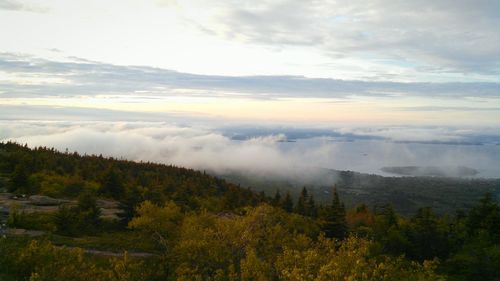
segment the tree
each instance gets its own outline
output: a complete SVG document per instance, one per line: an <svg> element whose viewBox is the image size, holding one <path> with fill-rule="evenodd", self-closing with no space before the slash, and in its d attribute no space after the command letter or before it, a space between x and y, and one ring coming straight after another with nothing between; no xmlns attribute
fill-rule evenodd
<svg viewBox="0 0 500 281"><path fill-rule="evenodd" d="M88 192L83 192L78 199L78 204L76 208L76 212L78 213L78 221L80 230L86 233L96 233L101 225L101 221L100 217L101 213L100 209L97 205L96 196Z"/></svg>
<svg viewBox="0 0 500 281"><path fill-rule="evenodd" d="M449 249L447 238L447 234L444 229L440 227L438 218L433 212L431 208L420 208L415 216L410 219L410 221L405 230L407 234L410 244L410 248L405 252L412 258L422 261L431 259L435 257L444 258L447 256Z"/></svg>
<svg viewBox="0 0 500 281"><path fill-rule="evenodd" d="M295 212L299 214L304 216L307 215L307 211L308 193L306 187L303 187L303 188L299 197L297 203L295 210Z"/></svg>
<svg viewBox="0 0 500 281"><path fill-rule="evenodd" d="M293 202L291 197L290 192L287 192L287 193L281 205L284 210L288 212L292 212L293 210Z"/></svg>
<svg viewBox="0 0 500 281"><path fill-rule="evenodd" d="M354 210L350 210L346 215L347 224L350 231L354 231L357 235L368 236L371 232L371 228L374 223L374 215L369 211L368 206L364 204L359 204Z"/></svg>
<svg viewBox="0 0 500 281"><path fill-rule="evenodd" d="M173 201L166 202L163 207L158 206L149 201L144 201L137 209L137 216L132 219L129 223L129 228L138 229L159 243L162 247L167 248L172 240L175 238L178 229L183 217L181 210Z"/></svg>
<svg viewBox="0 0 500 281"><path fill-rule="evenodd" d="M282 201L281 195L279 189L277 189L274 197L272 201L272 205L276 207L280 205L281 203L281 199Z"/></svg>
<svg viewBox="0 0 500 281"><path fill-rule="evenodd" d="M123 199L121 200L119 205L122 211L118 215L123 223L127 225L130 220L136 215L136 210L139 205L143 200L143 197L138 187L133 186L126 191Z"/></svg>
<svg viewBox="0 0 500 281"><path fill-rule="evenodd" d="M312 218L316 218L318 214L318 211L316 206L315 201L312 194L309 197L309 199L306 206L307 208L307 215L311 216Z"/></svg>
<svg viewBox="0 0 500 281"><path fill-rule="evenodd" d="M467 221L466 222L467 232L469 236L473 236L477 234L482 231L490 234L490 238L497 243L500 243L500 209L497 203L495 202L491 193L487 193L480 201L480 204L470 210Z"/></svg>
<svg viewBox="0 0 500 281"><path fill-rule="evenodd" d="M324 219L323 230L325 233L326 237L333 237L341 239L345 238L347 233L346 213L344 204L340 200L336 188L334 188L333 192L333 196L332 205L327 208L326 216Z"/></svg>
<svg viewBox="0 0 500 281"><path fill-rule="evenodd" d="M17 164L14 171L12 175L12 186L10 190L13 191L27 192L29 188L28 174L26 166L24 163L21 163Z"/></svg>
<svg viewBox="0 0 500 281"><path fill-rule="evenodd" d="M388 280L392 281L407 280L412 281L427 280L442 281L446 279L434 272L436 265L432 262L427 262L423 264L413 263L408 263L401 258L391 257L390 256L377 258L373 257L370 250L372 245L369 240L352 237L340 242L320 236L317 242L310 242L308 246L295 249L287 247L284 250L278 257L276 263L277 280L291 281L306 280L322 281L337 280Z"/></svg>
<svg viewBox="0 0 500 281"><path fill-rule="evenodd" d="M121 198L121 197L124 192L124 187L121 179L119 175L117 170L115 170L115 168L111 166L105 173L103 179L102 184L101 193L107 196L117 199Z"/></svg>
<svg viewBox="0 0 500 281"><path fill-rule="evenodd" d="M77 234L77 227L76 222L78 218L77 214L73 209L66 206L62 204L54 216L54 223L56 227L56 232L63 235L69 236L73 236Z"/></svg>
<svg viewBox="0 0 500 281"><path fill-rule="evenodd" d="M54 222L56 226L56 231L61 234L71 236L78 236L82 234L93 234L99 231L101 225L101 221L100 217L101 213L100 209L97 205L96 199L94 195L88 192L84 192L78 199L78 206L70 207L64 205L60 206L54 217Z"/></svg>

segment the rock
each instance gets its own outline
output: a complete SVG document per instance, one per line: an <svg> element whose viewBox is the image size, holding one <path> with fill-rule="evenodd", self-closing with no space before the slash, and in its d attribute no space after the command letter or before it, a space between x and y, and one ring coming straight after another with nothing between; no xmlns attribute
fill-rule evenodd
<svg viewBox="0 0 500 281"><path fill-rule="evenodd" d="M119 202L115 201L99 199L96 200L97 205L99 208L110 209L118 208L119 206Z"/></svg>
<svg viewBox="0 0 500 281"><path fill-rule="evenodd" d="M68 201L64 200L63 200L52 198L47 196L37 195L33 195L29 197L29 200L31 204L41 206L50 206L59 205Z"/></svg>
<svg viewBox="0 0 500 281"><path fill-rule="evenodd" d="M26 236L33 237L42 236L46 234L46 231L30 230L15 228L9 228L11 229L7 229L6 233L10 236Z"/></svg>

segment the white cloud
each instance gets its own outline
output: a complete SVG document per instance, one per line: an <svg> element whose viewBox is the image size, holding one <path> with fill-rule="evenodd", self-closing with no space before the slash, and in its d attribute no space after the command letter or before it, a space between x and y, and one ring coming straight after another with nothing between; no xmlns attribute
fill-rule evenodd
<svg viewBox="0 0 500 281"><path fill-rule="evenodd" d="M22 11L33 12L47 12L47 8L39 5L35 3L31 3L34 1L30 1L8 0L0 0L0 10Z"/></svg>
<svg viewBox="0 0 500 281"><path fill-rule="evenodd" d="M163 122L79 122L1 121L0 126L0 140L13 140L33 146L44 146L90 154L99 154L138 161L152 161L220 173L237 172L258 177L278 177L305 184L315 182L330 184L333 179L324 169L338 169L374 173L381 173L380 169L385 166L467 166L480 170L479 176L492 177L498 176L499 169L500 145L462 145L423 143L397 143L389 139L366 138L347 133L339 134L332 130L332 134L340 137L324 136L316 136L311 138L297 139L293 142L283 142L290 133L281 128L274 128L275 134L267 134L260 136L250 136L245 140L233 140L215 128L204 126L181 126ZM455 131L456 137L451 137L453 130L431 129L424 135L429 136L428 141L467 139L468 135L476 136L479 131ZM426 129L412 129L398 128L378 131L386 135L392 134L396 140L412 140L411 134L422 134ZM500 138L497 130L496 141ZM314 133L314 128L307 131ZM372 131L376 137L378 132ZM411 137L403 138L404 134Z"/></svg>
<svg viewBox="0 0 500 281"><path fill-rule="evenodd" d="M500 23L500 4L496 1L482 0L470 2L465 0L417 1L366 0L343 1L331 0L320 1L280 0L276 1L227 1L205 7L207 15L201 18L190 18L193 22L212 33L230 40L282 46L293 45L304 45L318 49L334 58L350 57L357 58L361 57L368 61L405 66L426 72L495 73L500 72L500 34L496 28ZM193 1L202 6L204 1ZM186 10L195 5L186 4Z"/></svg>
<svg viewBox="0 0 500 281"><path fill-rule="evenodd" d="M60 49L59 54L124 65L144 65L168 68L184 72L214 75L300 75L315 77L393 81L498 81L500 66L500 35L496 28L500 23L500 6L498 1L484 0L471 1L463 0L416 1L360 0L347 1L331 0L214 1L186 0L181 1L135 0L87 0L83 6L80 2L56 0L44 1L51 11L44 14L18 12L40 1L26 1L2 0L0 4L4 9L0 18L0 31L3 51L34 53L44 57L56 55L50 49Z"/></svg>

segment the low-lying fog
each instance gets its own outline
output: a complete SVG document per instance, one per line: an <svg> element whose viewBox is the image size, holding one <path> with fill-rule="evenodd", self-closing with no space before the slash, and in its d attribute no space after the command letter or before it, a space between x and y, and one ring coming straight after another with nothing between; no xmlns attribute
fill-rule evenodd
<svg viewBox="0 0 500 281"><path fill-rule="evenodd" d="M422 128L412 127L356 128L304 128L273 126L261 127L239 126L183 126L160 122L98 122L58 121L54 122L32 121L0 121L0 141L11 140L31 146L43 146L89 154L99 154L133 160L153 161L221 173L237 172L252 175L275 176L306 181L312 180L325 171L318 168L356 171L360 172L395 176L400 170L407 171L437 169L442 175L453 176L500 178L500 138L492 129L473 130L433 127Z"/></svg>

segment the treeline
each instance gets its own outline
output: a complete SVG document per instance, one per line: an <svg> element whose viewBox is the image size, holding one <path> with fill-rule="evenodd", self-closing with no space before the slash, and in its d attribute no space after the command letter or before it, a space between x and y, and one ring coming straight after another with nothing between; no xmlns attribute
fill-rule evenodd
<svg viewBox="0 0 500 281"><path fill-rule="evenodd" d="M160 204L168 200L172 200L184 208L189 209L203 208L214 211L231 210L242 206L255 205L264 200L260 195L236 185L195 170L153 163L141 163L104 157L95 155L81 155L77 153L61 153L52 148L40 147L32 149L16 143L0 143L0 187L19 194L41 194L59 198L75 198L85 193L91 193L97 196L114 199L130 205L131 209L135 208L137 203L147 200Z"/></svg>
<svg viewBox="0 0 500 281"><path fill-rule="evenodd" d="M45 148L30 149L13 143L0 144L0 170L3 174L5 188L14 193L43 194L59 197L76 198L78 202L71 206L62 206L53 214L25 214L16 211L10 212L9 225L27 228L40 228L56 234L32 241L9 237L0 241L0 279L7 280L242 280L499 280L498 271L500 263L500 207L493 196L487 194L470 209L445 215L436 215L431 208L421 208L411 216L401 216L388 204L369 207L363 204L347 209L336 189L332 188L328 203L317 204L311 192L304 187L297 198L278 192L271 198L192 170L149 163L140 163L60 152ZM86 254L81 250L66 249L60 245L93 241L77 245L84 247L97 243L118 249L137 249L151 253L146 257L111 258ZM120 202L121 213L118 221L110 221L102 218L96 202L98 198L112 198Z"/></svg>
<svg viewBox="0 0 500 281"><path fill-rule="evenodd" d="M421 207L432 207L435 212L439 214L453 213L456 209L469 209L479 201L485 193L492 193L495 197L500 197L500 179L468 178L424 177L394 177L366 174L350 171L325 170L318 170L317 179L309 179L309 194L313 195L316 203L328 203L331 198L331 185L335 182L336 187L346 206L351 207L364 203L372 208L377 205L386 204L391 204L398 213L407 216L413 215ZM278 188L281 192L284 197L289 190L293 197L299 197L303 183L278 177L255 177L250 174L231 172L218 175L232 182L238 182L245 186L250 186L257 191L265 191L272 195Z"/></svg>

